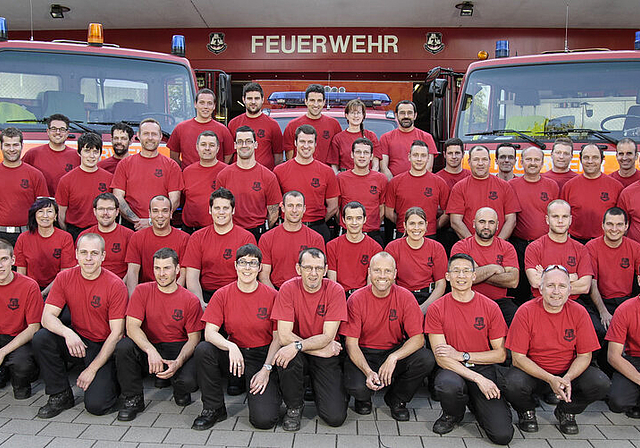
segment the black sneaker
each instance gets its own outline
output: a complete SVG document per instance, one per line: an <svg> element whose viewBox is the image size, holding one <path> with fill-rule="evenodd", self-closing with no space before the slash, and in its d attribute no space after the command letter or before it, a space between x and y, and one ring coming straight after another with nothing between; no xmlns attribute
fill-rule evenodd
<svg viewBox="0 0 640 448"><path fill-rule="evenodd" d="M301 422L302 412L305 406L303 405L297 408L287 408L286 413L283 419L283 430L288 431L298 431L301 426Z"/></svg>
<svg viewBox="0 0 640 448"><path fill-rule="evenodd" d="M464 415L457 417L447 414L443 412L441 416L435 421L433 428L433 432L441 435L446 434L452 431L458 424L463 419Z"/></svg>
<svg viewBox="0 0 640 448"><path fill-rule="evenodd" d="M233 381L233 382L230 380L227 386L227 394L230 396L237 396L242 394L247 391L246 390L246 386L244 380L240 381Z"/></svg>
<svg viewBox="0 0 640 448"><path fill-rule="evenodd" d="M519 419L518 426L522 431L527 432L537 432L539 428L538 429L538 424L535 412L535 410L530 410L522 412L523 413L518 412L518 417Z"/></svg>
<svg viewBox="0 0 640 448"><path fill-rule="evenodd" d="M183 407L188 406L192 402L190 393L182 394L177 394L174 390L174 400L176 405Z"/></svg>
<svg viewBox="0 0 640 448"><path fill-rule="evenodd" d="M385 403L389 406L391 415L395 420L400 421L409 421L410 417L410 413L406 407L406 403L402 402L394 402L396 403L391 402L387 395L385 395L384 398Z"/></svg>
<svg viewBox="0 0 640 448"><path fill-rule="evenodd" d="M356 399L354 403L354 411L359 414L362 415L367 415L371 414L372 410L372 404L371 400L363 401L361 401Z"/></svg>
<svg viewBox="0 0 640 448"><path fill-rule="evenodd" d="M171 386L171 382L170 379L166 379L155 377L154 382L154 387L159 389L166 388Z"/></svg>
<svg viewBox="0 0 640 448"><path fill-rule="evenodd" d="M46 419L54 417L66 410L72 408L74 405L74 397L71 389L70 388L60 393L50 395L46 404L39 409L37 416L40 418Z"/></svg>
<svg viewBox="0 0 640 448"><path fill-rule="evenodd" d="M138 413L143 411L145 409L144 396L141 394L128 397L126 397L124 401L122 409L118 413L117 419L120 421L131 421L135 419Z"/></svg>
<svg viewBox="0 0 640 448"><path fill-rule="evenodd" d="M562 411L557 407L554 411L554 415L558 420L559 424L559 428L562 433L569 435L574 435L579 433L579 429L577 424L575 420L575 414L566 413Z"/></svg>
<svg viewBox="0 0 640 448"><path fill-rule="evenodd" d="M635 406L627 411L625 413L626 416L633 419L640 419L640 408L639 406Z"/></svg>
<svg viewBox="0 0 640 448"><path fill-rule="evenodd" d="M192 429L197 430L205 430L209 429L217 422L225 420L227 417L227 413L225 405L215 410L205 409L204 408L200 415L195 419L192 425Z"/></svg>
<svg viewBox="0 0 640 448"><path fill-rule="evenodd" d="M17 400L22 400L30 398L32 394L31 385L26 385L28 386L17 386L13 387L13 391L14 397Z"/></svg>

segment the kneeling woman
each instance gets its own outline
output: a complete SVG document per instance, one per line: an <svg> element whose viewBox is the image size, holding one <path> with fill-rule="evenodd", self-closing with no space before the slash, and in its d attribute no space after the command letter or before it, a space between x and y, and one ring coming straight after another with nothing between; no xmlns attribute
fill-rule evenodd
<svg viewBox="0 0 640 448"><path fill-rule="evenodd" d="M260 429L271 429L277 422L281 399L278 385L276 369L272 369L272 360L279 347L277 333L274 329L270 316L276 295L275 290L257 281L257 277L261 267L262 253L254 244L247 244L237 249L235 265L238 280L216 291L209 302L203 317L206 323L205 340L198 345L195 351L198 384L202 393L203 411L195 420L191 429L205 430L227 417L222 384L222 377L219 367L224 361L223 351L228 351L229 369L232 375L240 377L244 374L247 382L249 412L251 425ZM218 332L223 325L228 336L227 340Z"/></svg>

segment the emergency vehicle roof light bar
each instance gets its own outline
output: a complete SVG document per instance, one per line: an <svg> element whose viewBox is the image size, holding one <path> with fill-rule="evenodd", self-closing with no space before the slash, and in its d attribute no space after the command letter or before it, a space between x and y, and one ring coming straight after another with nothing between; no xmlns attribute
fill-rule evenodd
<svg viewBox="0 0 640 448"><path fill-rule="evenodd" d="M8 34L7 29L6 20L4 17L0 17L0 41L7 41L8 39Z"/></svg>
<svg viewBox="0 0 640 448"><path fill-rule="evenodd" d="M173 35L172 37L171 54L181 57L185 57L186 51L185 43L185 39L184 35Z"/></svg>
<svg viewBox="0 0 640 448"><path fill-rule="evenodd" d="M391 99L387 94L383 93L351 92L325 92L326 101L329 106L343 106L353 99L359 99L364 102L366 106L370 107L379 106L385 106L391 104ZM270 104L275 104L283 106L304 106L305 92L292 91L294 92L274 92L269 96L268 100Z"/></svg>
<svg viewBox="0 0 640 448"><path fill-rule="evenodd" d="M496 47L495 54L496 58L510 57L509 56L509 41L507 40L499 40L497 41L496 42Z"/></svg>
<svg viewBox="0 0 640 448"><path fill-rule="evenodd" d="M640 50L640 31L636 31L635 34L634 50Z"/></svg>

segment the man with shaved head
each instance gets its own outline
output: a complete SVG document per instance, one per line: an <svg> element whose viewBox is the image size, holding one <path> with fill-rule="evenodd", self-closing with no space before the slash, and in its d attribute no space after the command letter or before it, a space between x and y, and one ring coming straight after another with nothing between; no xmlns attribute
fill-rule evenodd
<svg viewBox="0 0 640 448"><path fill-rule="evenodd" d="M456 243L452 249L452 254L463 253L470 255L476 261L476 277L473 283L473 290L479 292L498 303L507 324L509 326L517 308L513 298L507 296L507 288L514 288L518 285L519 272L516 251L510 243L500 238L495 238L499 223L497 213L492 208L483 207L476 212L473 224L475 234Z"/></svg>
<svg viewBox="0 0 640 448"><path fill-rule="evenodd" d="M348 356L344 368L344 382L347 392L355 398L354 411L359 414L366 415L372 412L371 394L388 386L384 397L394 419L401 421L409 421L409 413L405 404L410 401L424 379L433 368L435 362L432 352L424 347L424 336L422 332L422 313L413 295L407 290L396 285L394 281L397 273L395 259L388 252L379 252L371 258L369 273L371 284L356 291L347 302L349 321L341 326L340 333L346 337L346 348Z"/></svg>

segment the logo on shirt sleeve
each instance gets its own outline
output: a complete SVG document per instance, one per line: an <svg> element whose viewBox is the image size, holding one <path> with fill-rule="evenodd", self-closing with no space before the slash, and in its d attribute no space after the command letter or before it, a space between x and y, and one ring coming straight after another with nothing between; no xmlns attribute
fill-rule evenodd
<svg viewBox="0 0 640 448"><path fill-rule="evenodd" d="M154 175L159 178L162 177L163 177L163 170L161 169L155 169Z"/></svg>
<svg viewBox="0 0 640 448"><path fill-rule="evenodd" d="M113 253L117 253L121 252L121 243L114 242L112 246L111 250Z"/></svg>
<svg viewBox="0 0 640 448"><path fill-rule="evenodd" d="M605 202L609 201L609 196L608 192L601 192L600 197L601 201Z"/></svg>
<svg viewBox="0 0 640 448"><path fill-rule="evenodd" d="M71 164L66 164L65 167L65 171L68 172L72 170L73 169L73 165Z"/></svg>
<svg viewBox="0 0 640 448"><path fill-rule="evenodd" d="M475 322L473 326L478 330L483 330L485 327L484 317L475 317Z"/></svg>
<svg viewBox="0 0 640 448"><path fill-rule="evenodd" d="M397 310L392 308L389 311L389 321L395 321L398 319Z"/></svg>
<svg viewBox="0 0 640 448"><path fill-rule="evenodd" d="M317 188L321 185L320 184L319 178L312 178L312 180L310 184L312 187Z"/></svg>
<svg viewBox="0 0 640 448"><path fill-rule="evenodd" d="M257 182L253 182L252 190L257 192L261 190L261 183L256 181Z"/></svg>
<svg viewBox="0 0 640 448"><path fill-rule="evenodd" d="M19 299L17 298L10 298L7 307L11 310L17 310L19 307Z"/></svg>
<svg viewBox="0 0 640 448"><path fill-rule="evenodd" d="M259 307L258 310L258 312L256 316L259 319L263 320L267 319L268 315L268 309L265 307Z"/></svg>
<svg viewBox="0 0 640 448"><path fill-rule="evenodd" d="M433 192L431 187L426 187L423 193L425 197L431 197L433 196Z"/></svg>
<svg viewBox="0 0 640 448"><path fill-rule="evenodd" d="M103 193L107 191L107 187L106 183L102 182L100 182L98 186L98 190Z"/></svg>
<svg viewBox="0 0 640 448"><path fill-rule="evenodd" d="M498 198L498 193L495 191L490 191L488 197L491 200L497 200Z"/></svg>
<svg viewBox="0 0 640 448"><path fill-rule="evenodd" d="M27 179L22 179L20 183L20 187L24 189L28 189L29 187L29 180Z"/></svg>
<svg viewBox="0 0 640 448"><path fill-rule="evenodd" d="M567 265L573 267L575 267L577 263L576 258L575 256L568 256L567 259Z"/></svg>
<svg viewBox="0 0 640 448"><path fill-rule="evenodd" d="M101 297L94 294L90 303L93 308L99 308L101 305Z"/></svg>
<svg viewBox="0 0 640 448"><path fill-rule="evenodd" d="M621 267L625 269L629 268L630 264L629 258L622 258L620 263L620 267Z"/></svg>
<svg viewBox="0 0 640 448"><path fill-rule="evenodd" d="M228 248L226 248L223 253L223 257L225 260L229 260L232 256L232 249Z"/></svg>
<svg viewBox="0 0 640 448"><path fill-rule="evenodd" d="M54 259L60 259L61 257L61 248L55 248L52 255Z"/></svg>
<svg viewBox="0 0 640 448"><path fill-rule="evenodd" d="M319 316L325 316L326 314L326 305L324 304L320 304L317 306L316 313Z"/></svg>
<svg viewBox="0 0 640 448"><path fill-rule="evenodd" d="M179 309L174 309L172 316L171 316L173 320L174 320L177 322L182 320L183 318L183 310Z"/></svg>
<svg viewBox="0 0 640 448"><path fill-rule="evenodd" d="M257 133L257 137L260 139L264 138L266 134L266 133L264 129L258 129Z"/></svg>
<svg viewBox="0 0 640 448"><path fill-rule="evenodd" d="M569 342L573 341L575 338L575 334L574 329L565 329L564 334L564 339Z"/></svg>
<svg viewBox="0 0 640 448"><path fill-rule="evenodd" d="M367 266L369 263L369 255L365 254L361 256L360 263L365 266Z"/></svg>
<svg viewBox="0 0 640 448"><path fill-rule="evenodd" d="M370 188L369 192L373 195L377 195L378 193L378 189L376 185L371 185Z"/></svg>
<svg viewBox="0 0 640 448"><path fill-rule="evenodd" d="M541 192L540 195L540 200L544 202L548 202L549 201L549 197L547 192Z"/></svg>

